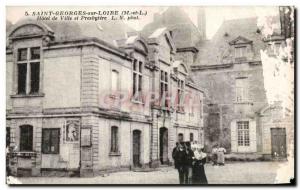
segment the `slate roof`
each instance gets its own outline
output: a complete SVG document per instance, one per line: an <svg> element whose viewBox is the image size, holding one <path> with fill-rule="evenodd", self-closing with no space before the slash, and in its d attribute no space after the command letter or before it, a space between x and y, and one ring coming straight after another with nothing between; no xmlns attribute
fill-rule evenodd
<svg viewBox="0 0 300 190"><path fill-rule="evenodd" d="M165 11L159 15L154 16L154 21L144 26L143 30L141 32L143 37L147 38L148 37L157 29L166 27L169 31L173 31L173 40L175 44L176 48L179 48L195 46L201 38L198 28L196 27L189 17L182 8L173 6L175 7L170 7Z"/></svg>
<svg viewBox="0 0 300 190"><path fill-rule="evenodd" d="M116 42L115 40L127 38L127 32L136 32L135 30L127 25L121 21L113 21L113 24L111 21L87 22L65 21L45 21L41 23L43 23L49 27L53 32L54 30L55 41L63 41L80 39L85 38L96 38L104 41L112 45L116 46ZM7 29L13 26L7 21Z"/></svg>
<svg viewBox="0 0 300 190"><path fill-rule="evenodd" d="M253 45L254 56L253 61L260 61L260 50L265 47L262 34L258 32L257 19L256 17L253 18L248 18L229 20L224 21L223 23L211 40L200 41L197 46L199 51L194 65L211 65L228 64L228 59L227 61L225 57L229 54L229 47L231 46L228 44L238 38L244 38L250 41L252 41Z"/></svg>

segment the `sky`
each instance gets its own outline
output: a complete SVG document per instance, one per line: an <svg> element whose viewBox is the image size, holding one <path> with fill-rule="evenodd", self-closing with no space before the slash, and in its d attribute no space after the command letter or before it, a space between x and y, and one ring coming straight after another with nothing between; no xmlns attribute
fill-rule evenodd
<svg viewBox="0 0 300 190"><path fill-rule="evenodd" d="M224 20L252 17L259 17L269 15L273 16L278 14L278 7L266 6L249 6L245 7L237 6L209 6L205 7L206 21L206 28L207 38L209 39L213 36L220 26ZM33 11L56 10L118 10L147 10L147 16L142 17L137 21L126 21L127 24L137 30L141 30L147 24L153 21L153 17L154 13L161 13L169 7L145 7L147 6L139 7L113 7L109 6L105 7L104 6L100 7L62 7L64 6L56 7L50 7L52 6L44 7L35 7L31 6L29 7L7 7L6 13L7 19L13 23L15 23L24 16L25 11ZM197 27L197 11L199 7L182 7L183 11L184 10L194 23Z"/></svg>

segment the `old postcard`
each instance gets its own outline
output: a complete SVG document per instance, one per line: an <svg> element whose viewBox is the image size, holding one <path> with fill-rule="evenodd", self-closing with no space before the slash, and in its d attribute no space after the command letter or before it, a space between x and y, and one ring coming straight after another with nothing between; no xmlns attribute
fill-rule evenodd
<svg viewBox="0 0 300 190"><path fill-rule="evenodd" d="M159 6L120 7L40 6L6 6L6 183L11 185L22 184L162 184L204 185L221 184L294 184L295 153L294 114L295 22L294 17L295 7L289 6L238 7L222 6L165 7Z"/></svg>

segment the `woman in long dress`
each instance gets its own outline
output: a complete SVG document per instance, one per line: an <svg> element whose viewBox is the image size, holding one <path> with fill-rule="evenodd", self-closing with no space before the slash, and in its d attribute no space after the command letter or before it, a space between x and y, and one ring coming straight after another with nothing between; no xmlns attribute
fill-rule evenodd
<svg viewBox="0 0 300 190"><path fill-rule="evenodd" d="M200 147L199 145L195 147L193 147L194 151L194 159L192 180L193 184L208 184L207 178L206 177L205 170L204 166L206 162L206 153L203 152L203 147Z"/></svg>
<svg viewBox="0 0 300 190"><path fill-rule="evenodd" d="M224 153L226 153L226 149L222 147L220 147L217 149L217 153L218 157L217 155L217 161L218 165L224 166L225 164L225 158Z"/></svg>

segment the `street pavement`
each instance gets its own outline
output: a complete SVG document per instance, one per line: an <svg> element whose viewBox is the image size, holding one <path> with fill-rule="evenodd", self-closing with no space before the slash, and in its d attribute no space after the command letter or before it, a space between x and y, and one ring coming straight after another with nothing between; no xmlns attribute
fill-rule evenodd
<svg viewBox="0 0 300 190"><path fill-rule="evenodd" d="M102 176L91 177L87 178L81 177L35 177L11 178L12 183L37 184L177 184L179 183L177 170L172 167L162 167L155 171L139 172L128 171L112 173ZM225 166L213 166L210 164L206 164L205 168L208 181L209 184L269 184L278 183L277 174L281 169L279 168L287 163L279 162L233 162L231 163L226 163Z"/></svg>

